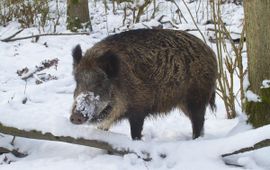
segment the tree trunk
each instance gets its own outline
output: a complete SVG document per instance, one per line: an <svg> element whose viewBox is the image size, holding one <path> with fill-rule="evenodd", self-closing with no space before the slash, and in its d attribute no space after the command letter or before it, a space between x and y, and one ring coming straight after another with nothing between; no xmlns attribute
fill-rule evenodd
<svg viewBox="0 0 270 170"><path fill-rule="evenodd" d="M90 28L91 32L92 31L90 17L89 15L88 0L67 0L67 29L71 30L72 31L76 31L79 29L84 28Z"/></svg>
<svg viewBox="0 0 270 170"><path fill-rule="evenodd" d="M270 88L261 88L263 80L270 80L270 18L270 0L244 0L244 7L247 41L248 67L248 73L250 84L249 90L256 94L260 97L261 101L255 102L247 100L246 105L246 112L249 117L249 122L255 127L262 126L266 124L270 124Z"/></svg>

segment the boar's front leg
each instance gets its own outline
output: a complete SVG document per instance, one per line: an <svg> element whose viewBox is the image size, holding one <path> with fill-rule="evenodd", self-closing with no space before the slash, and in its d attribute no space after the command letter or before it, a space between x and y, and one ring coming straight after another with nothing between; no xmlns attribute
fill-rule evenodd
<svg viewBox="0 0 270 170"><path fill-rule="evenodd" d="M144 116L137 114L131 114L128 118L130 125L131 136L133 140L140 140L142 136L141 134L143 127L145 116Z"/></svg>

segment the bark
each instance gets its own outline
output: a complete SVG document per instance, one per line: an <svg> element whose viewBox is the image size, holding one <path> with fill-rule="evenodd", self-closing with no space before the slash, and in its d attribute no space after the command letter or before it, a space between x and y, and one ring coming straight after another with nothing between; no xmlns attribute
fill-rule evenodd
<svg viewBox="0 0 270 170"><path fill-rule="evenodd" d="M262 100L261 102L256 102L246 101L246 112L249 116L249 122L255 127L259 127L270 123L270 88L263 89L261 88L263 80L270 79L270 42L270 0L244 0L244 9L245 17L247 46L248 64L248 73L250 84L249 90L258 95L259 95Z"/></svg>
<svg viewBox="0 0 270 170"><path fill-rule="evenodd" d="M88 0L67 0L67 28L70 30L75 32L79 29L84 27L88 27L91 31L91 23L89 13Z"/></svg>

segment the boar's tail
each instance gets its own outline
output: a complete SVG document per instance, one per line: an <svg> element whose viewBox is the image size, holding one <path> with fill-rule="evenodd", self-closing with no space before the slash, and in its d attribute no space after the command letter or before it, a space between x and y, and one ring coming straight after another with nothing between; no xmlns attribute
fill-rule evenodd
<svg viewBox="0 0 270 170"><path fill-rule="evenodd" d="M217 111L216 110L215 97L215 93L216 95L215 89L212 93L212 94L209 101L210 107L213 112Z"/></svg>

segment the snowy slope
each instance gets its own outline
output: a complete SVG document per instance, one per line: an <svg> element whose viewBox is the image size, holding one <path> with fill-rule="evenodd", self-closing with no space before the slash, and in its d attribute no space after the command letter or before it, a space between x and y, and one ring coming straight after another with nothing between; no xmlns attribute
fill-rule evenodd
<svg viewBox="0 0 270 170"><path fill-rule="evenodd" d="M121 27L121 17L110 14L105 18L100 3L91 13L94 19L94 32L89 35L63 36L53 36L41 37L38 42L34 43L30 39L8 43L0 42L0 122L6 125L28 130L35 129L44 132L50 132L56 135L69 135L75 137L83 137L91 139L101 139L109 141L117 147L119 144L145 150L151 154L153 160L149 162L144 161L132 153L124 156L108 155L104 151L92 148L62 143L32 140L20 138L16 138L15 145L20 151L30 154L24 158L17 158L10 154L0 155L0 170L19 169L25 170L48 169L58 170L91 169L111 170L128 169L156 169L211 170L244 169L225 165L220 156L225 153L231 152L240 148L249 146L265 138L270 138L270 125L254 130L245 123L245 116L240 113L238 118L230 120L226 119L226 114L221 98L216 99L218 111L214 114L207 110L205 126L205 136L192 141L191 125L188 118L178 110L173 110L169 116L155 119L149 118L145 123L143 133L143 142L132 142L130 138L128 121L124 121L114 126L110 131L117 133L112 135L108 132L101 132L94 127L86 125L78 126L73 125L69 122L69 118L75 84L72 75L72 64L71 49L79 43L84 51L109 34L116 28ZM51 80L37 85L32 77L26 82L17 75L16 71L26 67L32 69L45 59L54 59L59 58L57 69L53 67L41 72L50 74L57 77L57 80ZM247 169L258 170L270 170L270 151L268 147L255 152L232 158ZM231 31L241 32L241 20L243 16L242 6L224 5L224 20L230 25ZM7 37L18 30L18 24L12 23L5 27L0 27L0 39ZM185 8L181 6L182 12L190 23L179 25L179 29L195 28ZM10 147L12 137L0 134L0 146ZM205 20L201 20L199 26L206 38L212 34L207 31L207 26L203 25ZM23 30L18 36L26 36L38 32L35 28ZM164 5L163 13L170 12L172 6ZM193 13L196 8L194 3L189 5ZM151 26L156 24L155 20L144 24ZM167 154L166 158L161 158L159 154ZM139 24L131 27L138 28L144 25ZM199 32L190 32L199 37ZM58 32L68 32L62 28ZM5 159L12 161L8 164ZM104 23L104 18L109 23ZM201 15L205 11L199 11ZM208 43L214 48L214 44ZM27 101L23 104L25 97ZM121 28L118 32L125 28Z"/></svg>

